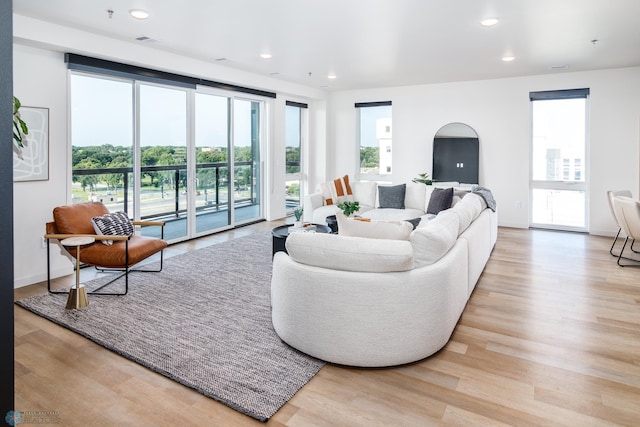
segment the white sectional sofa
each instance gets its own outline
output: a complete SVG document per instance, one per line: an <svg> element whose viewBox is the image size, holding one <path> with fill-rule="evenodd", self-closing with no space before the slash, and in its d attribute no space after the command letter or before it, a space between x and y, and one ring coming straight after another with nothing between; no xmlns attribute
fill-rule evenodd
<svg viewBox="0 0 640 427"><path fill-rule="evenodd" d="M279 252L274 255L271 289L273 327L282 340L298 350L323 360L339 364L364 367L382 367L408 363L422 359L438 351L447 343L494 247L497 237L497 215L478 194L468 193L452 208L441 211L434 219L425 218L416 229L408 233L408 240L395 240L353 236L305 233L289 235L286 245L289 253ZM372 221L373 232L379 224Z"/></svg>
<svg viewBox="0 0 640 427"><path fill-rule="evenodd" d="M424 184L410 182L405 184L406 188L403 209L391 208L381 209L378 196L379 187L394 187L390 185L380 185L372 181L362 182L357 181L351 184L354 199L360 203L360 210L357 215L367 218L379 220L406 220L425 216L432 191L437 188L455 188L457 193L470 190L474 187L470 185L461 186L458 182L443 182L428 186ZM334 215L338 212L337 203L328 205L326 203L327 197L321 192L317 192L304 197L304 221L319 224L326 224L326 217ZM454 204L459 200L461 196L454 196Z"/></svg>

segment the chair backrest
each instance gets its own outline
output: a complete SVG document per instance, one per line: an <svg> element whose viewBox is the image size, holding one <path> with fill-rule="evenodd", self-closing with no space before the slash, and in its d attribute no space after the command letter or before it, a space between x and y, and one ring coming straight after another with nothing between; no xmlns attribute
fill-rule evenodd
<svg viewBox="0 0 640 427"><path fill-rule="evenodd" d="M627 234L634 239L640 239L640 201L635 200L629 197L617 197L621 201L622 207L622 211L624 219L626 223L627 230Z"/></svg>
<svg viewBox="0 0 640 427"><path fill-rule="evenodd" d="M609 206L611 213L615 221L619 224L614 210L613 201L614 198L619 196L632 198L632 194L631 191L627 190L616 190L614 191L607 191L607 194Z"/></svg>
<svg viewBox="0 0 640 427"><path fill-rule="evenodd" d="M613 199L614 206L614 210L618 219L621 229L630 237L634 239L640 239L640 201L637 201L629 197L618 196Z"/></svg>
<svg viewBox="0 0 640 427"><path fill-rule="evenodd" d="M91 219L94 217L103 215L110 212L105 205L99 202L90 202L79 204L62 206L54 208L53 215L57 232L63 234L95 234L94 228Z"/></svg>

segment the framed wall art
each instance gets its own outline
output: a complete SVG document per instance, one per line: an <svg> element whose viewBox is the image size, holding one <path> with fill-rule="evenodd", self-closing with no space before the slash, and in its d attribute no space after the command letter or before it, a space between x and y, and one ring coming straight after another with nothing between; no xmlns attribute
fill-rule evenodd
<svg viewBox="0 0 640 427"><path fill-rule="evenodd" d="M22 160L15 152L13 155L13 172L14 182L25 181L37 181L49 179L49 108L21 106L20 111L20 115L22 119L28 126L27 144L22 148Z"/></svg>

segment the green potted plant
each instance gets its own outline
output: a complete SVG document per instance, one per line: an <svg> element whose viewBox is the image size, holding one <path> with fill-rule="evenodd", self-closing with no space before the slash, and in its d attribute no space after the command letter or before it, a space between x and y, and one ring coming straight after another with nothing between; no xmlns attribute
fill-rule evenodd
<svg viewBox="0 0 640 427"><path fill-rule="evenodd" d="M294 227L300 227L304 224L302 224L302 219L303 213L304 211L302 206L295 208L293 212L296 220L294 223Z"/></svg>
<svg viewBox="0 0 640 427"><path fill-rule="evenodd" d="M416 179L415 177L412 181L416 183L422 183L426 185L432 185L433 180L429 178L429 174L427 173L420 173Z"/></svg>
<svg viewBox="0 0 640 427"><path fill-rule="evenodd" d="M359 211L360 207L359 202L357 201L345 201L341 203L336 206L343 211L344 215L348 217L355 213Z"/></svg>

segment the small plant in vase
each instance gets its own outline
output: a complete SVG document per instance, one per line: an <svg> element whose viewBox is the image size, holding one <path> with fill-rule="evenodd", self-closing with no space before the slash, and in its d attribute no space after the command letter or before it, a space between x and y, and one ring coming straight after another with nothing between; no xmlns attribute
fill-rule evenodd
<svg viewBox="0 0 640 427"><path fill-rule="evenodd" d="M336 206L340 209L341 209L345 216L349 217L360 210L360 206L358 201L345 201L341 203Z"/></svg>
<svg viewBox="0 0 640 427"><path fill-rule="evenodd" d="M303 207L299 207L293 210L295 211L293 211L295 218L294 227L302 227L303 223L302 222L303 211Z"/></svg>
<svg viewBox="0 0 640 427"><path fill-rule="evenodd" d="M412 181L416 183L422 183L426 185L432 185L432 179L429 178L429 174L427 173L420 173L416 179L415 177Z"/></svg>

